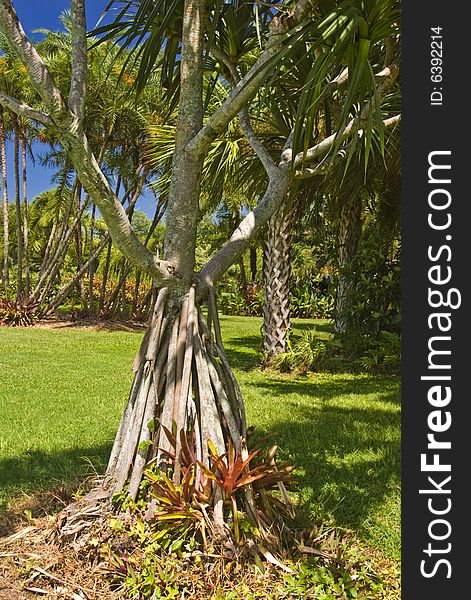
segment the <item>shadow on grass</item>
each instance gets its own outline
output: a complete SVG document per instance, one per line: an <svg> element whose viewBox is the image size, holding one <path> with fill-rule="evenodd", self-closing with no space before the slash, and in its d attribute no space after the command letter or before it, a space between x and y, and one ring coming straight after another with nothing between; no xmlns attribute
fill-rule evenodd
<svg viewBox="0 0 471 600"><path fill-rule="evenodd" d="M269 417L270 426L256 428L257 437L276 433L272 442L280 446L280 457L298 465L300 494L299 517L302 522L334 520L336 524L364 533L378 514L381 520L388 498L397 497L400 478L400 454L398 398L397 381L371 377L357 378L346 377L332 381L285 381L276 379L264 382L252 381L251 385L262 389L267 398L272 396L274 403ZM41 495L62 486L69 487L78 483L85 476L103 472L111 447L111 443L92 447L75 447L55 453L48 453L36 450L0 461L0 511L6 510L1 498L19 497L22 493L38 494L37 508L42 509ZM387 533L388 525L383 523L380 527L394 540L385 542L397 552L399 531ZM345 400L345 396L375 394L375 400L358 402ZM312 397L312 403L298 400L300 392ZM283 402L283 408L277 416L276 404L279 400Z"/></svg>
<svg viewBox="0 0 471 600"><path fill-rule="evenodd" d="M367 377L338 379L331 381L297 383L276 380L251 383L267 392L265 396L283 400L283 407L278 419L275 405L270 416L270 427L256 429L257 437L274 434L271 442L280 446L280 456L297 465L300 477L300 517L302 521L334 519L337 525L365 532L375 520L384 521L380 527L393 539L394 553L399 545L399 529L388 532L385 523L391 515L385 514L385 505L397 508L400 478L400 414L396 408L399 403L398 381ZM357 403L347 395L362 395L375 394L374 401L363 400ZM302 394L314 397L312 404L299 402L296 398L302 386Z"/></svg>
<svg viewBox="0 0 471 600"><path fill-rule="evenodd" d="M80 480L98 473L103 473L111 450L111 443L92 447L76 447L56 452L46 452L39 450L31 450L20 455L7 458L0 460L0 512L5 511L7 499L53 490L64 485L78 484Z"/></svg>
<svg viewBox="0 0 471 600"><path fill-rule="evenodd" d="M331 379L326 379L322 373L319 380L312 378L291 380L286 378L271 377L270 379L251 381L250 385L266 391L270 395L281 397L291 394L302 394L325 400L333 399L345 395L357 395L364 396L370 394L375 394L378 400L399 405L400 401L398 386L398 380L394 377L368 375L364 374L356 375L348 374L344 377L337 375Z"/></svg>
<svg viewBox="0 0 471 600"><path fill-rule="evenodd" d="M248 371L252 369L259 363L260 359L259 350L261 346L261 340L260 336L252 335L245 335L247 336L225 338L224 347L229 363L233 369Z"/></svg>

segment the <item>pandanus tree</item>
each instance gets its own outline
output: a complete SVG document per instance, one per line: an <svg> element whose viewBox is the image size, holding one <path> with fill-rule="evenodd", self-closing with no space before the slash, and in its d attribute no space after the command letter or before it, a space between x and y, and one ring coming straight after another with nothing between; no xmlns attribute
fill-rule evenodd
<svg viewBox="0 0 471 600"><path fill-rule="evenodd" d="M342 145L370 135L374 126L385 128L378 100L389 91L397 76L397 67L390 63L379 76L379 86L373 72L363 88L365 100L354 114L350 111L359 98L352 93L346 110L341 110L335 133L314 140L314 123L307 116L287 129L274 157L254 132L249 114L250 105L276 65L302 43L321 47L330 39L330 51L321 52L314 62L318 73L310 98L315 110L323 96L319 91L329 84L330 71L324 65L338 62L346 46L351 46L349 87L356 90L356 60L365 65L364 36L356 47L357 34L368 35L368 19L378 19L376 4L380 4L388 19L386 34L392 35L397 14L392 3L361 3L337 7L326 16L315 2L300 0L294 4L264 7L248 3L208 3L201 0L178 2L125 2L111 31L124 46L126 41L137 42L142 84L160 61L169 91L174 90L177 113L163 257L154 256L134 234L128 216L93 154L83 128L87 73L87 42L83 0L71 0L72 65L68 99L59 91L52 75L20 26L11 0L0 0L0 25L7 40L28 71L29 78L43 102L34 108L0 93L0 103L8 109L34 120L54 133L67 151L78 177L104 217L114 243L135 267L150 275L159 289L148 327L133 365L135 377L99 494L104 498L128 484L127 495L136 498L146 465L151 461L171 473L174 485L188 480L187 457L194 457L194 486L201 494L207 477L212 480L212 492L204 496L215 532L224 534L225 506L239 488L246 512L267 540L271 523L266 523L266 498L255 484L262 474L249 476L246 417L240 390L223 349L213 286L232 263L236 262L282 203L294 176L311 174L321 163L336 159ZM195 247L201 185L205 159L214 143L236 116L247 141L265 169L267 185L257 205L245 216L229 239L196 273ZM225 99L204 119L205 96L204 75L207 55L218 61L217 75L231 84ZM232 483L221 484L221 477L231 471ZM271 481L277 481L276 466L272 466ZM204 299L208 307L207 314L201 309ZM239 470L240 487L233 476ZM258 35L254 23L261 23Z"/></svg>

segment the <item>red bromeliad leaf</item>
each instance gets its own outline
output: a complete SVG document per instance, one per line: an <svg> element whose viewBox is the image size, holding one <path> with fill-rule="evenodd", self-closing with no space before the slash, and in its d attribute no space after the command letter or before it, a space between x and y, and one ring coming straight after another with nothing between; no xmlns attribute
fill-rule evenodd
<svg viewBox="0 0 471 600"><path fill-rule="evenodd" d="M169 442L174 449L175 449L176 445L176 437L165 425L161 424L161 426Z"/></svg>

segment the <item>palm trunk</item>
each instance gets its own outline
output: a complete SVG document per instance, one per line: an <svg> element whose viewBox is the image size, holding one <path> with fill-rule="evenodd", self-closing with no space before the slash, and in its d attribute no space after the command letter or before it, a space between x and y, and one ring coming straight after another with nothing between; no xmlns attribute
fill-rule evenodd
<svg viewBox="0 0 471 600"><path fill-rule="evenodd" d="M0 105L0 139L2 170L3 204L3 266L2 277L5 296L8 296L9 276L9 215L8 196L7 173L6 135L5 127L4 110Z"/></svg>
<svg viewBox="0 0 471 600"><path fill-rule="evenodd" d="M19 128L16 118L14 118L14 124L13 128L14 132L14 171L15 193L16 233L17 231L17 289L16 294L18 298L22 296L23 288L23 241L22 220L21 209L20 186L19 159Z"/></svg>
<svg viewBox="0 0 471 600"><path fill-rule="evenodd" d="M250 264L251 280L252 282L256 282L257 272L257 251L255 247L251 247L250 250Z"/></svg>
<svg viewBox="0 0 471 600"><path fill-rule="evenodd" d="M270 220L268 224L267 238L265 248L263 268L264 273L263 340L263 349L270 356L275 356L287 350L287 335L290 328L290 276L291 272L290 257L291 241L296 212L294 206L288 207L282 206Z"/></svg>
<svg viewBox="0 0 471 600"><path fill-rule="evenodd" d="M357 251L361 230L361 222L362 200L360 195L356 195L353 199L345 200L341 206L339 223L338 244L338 262L339 272L337 284L335 310L335 322L334 326L337 333L345 333L348 329L350 324L347 310L348 306L348 298L351 281L351 277L348 272Z"/></svg>
<svg viewBox="0 0 471 600"><path fill-rule="evenodd" d="M25 295L28 296L30 292L30 275L29 252L29 233L28 210L27 181L27 148L26 127L23 123L20 130L20 135L22 159L22 172L23 194L23 242L24 260L25 282Z"/></svg>
<svg viewBox="0 0 471 600"><path fill-rule="evenodd" d="M82 269L84 263L83 256L82 222L81 215L81 186L80 183L77 187L76 200L76 213L79 217L75 233L77 256L77 270L79 273ZM88 308L87 299L83 277L80 277L78 284L82 306L82 310L85 312Z"/></svg>
<svg viewBox="0 0 471 600"><path fill-rule="evenodd" d="M100 295L99 306L99 314L103 313L104 309L106 290L110 263L112 246L111 240L108 244L107 249L104 268L102 278L102 283ZM121 177L122 176L118 175L117 179L115 193L118 197L121 184Z"/></svg>
<svg viewBox="0 0 471 600"><path fill-rule="evenodd" d="M89 298L89 305L90 315L93 319L95 315L94 296L94 281L95 261L90 262L89 277L89 288L88 292ZM94 229L95 223L95 218L96 206L93 202L92 209L90 231L89 252L89 256L92 256L93 252Z"/></svg>
<svg viewBox="0 0 471 600"><path fill-rule="evenodd" d="M131 310L131 315L132 317L137 316L137 307L139 298L139 294L141 278L141 273L140 271L136 271L135 278L135 282L134 286L132 303Z"/></svg>

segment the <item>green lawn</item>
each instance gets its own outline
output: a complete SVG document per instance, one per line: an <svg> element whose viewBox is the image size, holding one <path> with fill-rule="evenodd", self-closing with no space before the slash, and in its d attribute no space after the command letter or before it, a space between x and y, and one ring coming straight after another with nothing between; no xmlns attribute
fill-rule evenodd
<svg viewBox="0 0 471 600"><path fill-rule="evenodd" d="M381 549L385 555L398 559L400 550L400 424L399 379L395 377L325 373L302 377L265 373L256 368L260 338L261 319L245 317L222 317L222 327L229 359L234 367L246 401L249 424L256 424L259 434L275 433L281 454L298 465L301 478L300 506L303 515L352 528L371 545ZM2 329L0 334L0 506L5 506L22 495L70 481L94 468L102 470L107 458L131 381L131 362L141 338L141 333L61 329ZM326 322L316 321L321 335L328 335L329 327ZM295 332L310 325L308 321L294 321Z"/></svg>

